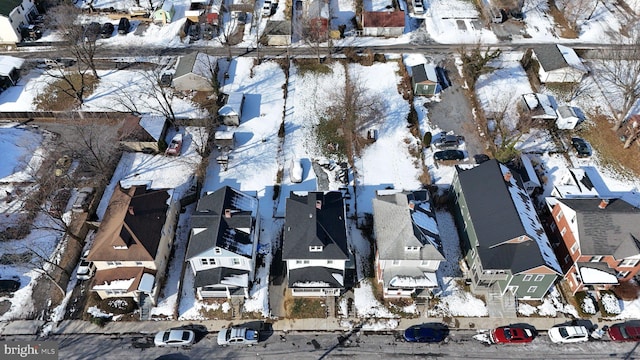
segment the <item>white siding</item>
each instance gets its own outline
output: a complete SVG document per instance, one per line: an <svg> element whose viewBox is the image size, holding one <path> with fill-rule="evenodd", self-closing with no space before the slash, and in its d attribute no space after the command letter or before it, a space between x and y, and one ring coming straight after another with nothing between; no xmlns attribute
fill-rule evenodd
<svg viewBox="0 0 640 360"><path fill-rule="evenodd" d="M345 269L345 260L333 260L333 264L328 264L326 260L287 260L287 268L290 270L309 267L323 267L341 270Z"/></svg>

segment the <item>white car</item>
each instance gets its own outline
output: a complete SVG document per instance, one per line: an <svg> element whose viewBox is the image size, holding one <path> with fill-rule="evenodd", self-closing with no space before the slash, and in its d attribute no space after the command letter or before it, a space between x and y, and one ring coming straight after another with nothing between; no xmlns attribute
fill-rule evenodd
<svg viewBox="0 0 640 360"><path fill-rule="evenodd" d="M585 326L559 326L549 329L548 334L551 341L555 343L568 343L585 342L589 340L589 333Z"/></svg>
<svg viewBox="0 0 640 360"><path fill-rule="evenodd" d="M300 159L294 158L291 160L290 171L290 176L291 182L295 183L299 183L302 182L303 178L303 168Z"/></svg>
<svg viewBox="0 0 640 360"><path fill-rule="evenodd" d="M218 333L217 341L218 345L224 346L231 345L246 345L251 346L258 343L259 339L259 331L243 327L230 327L232 328L223 329Z"/></svg>
<svg viewBox="0 0 640 360"><path fill-rule="evenodd" d="M87 280L91 278L95 274L96 268L93 262L87 260L86 258L89 254L89 250L86 250L81 257L80 261L76 275L78 280Z"/></svg>
<svg viewBox="0 0 640 360"><path fill-rule="evenodd" d="M169 329L171 330L162 331L156 334L154 340L155 346L160 347L182 347L189 346L193 344L195 340L195 335L194 331L190 330L180 329Z"/></svg>

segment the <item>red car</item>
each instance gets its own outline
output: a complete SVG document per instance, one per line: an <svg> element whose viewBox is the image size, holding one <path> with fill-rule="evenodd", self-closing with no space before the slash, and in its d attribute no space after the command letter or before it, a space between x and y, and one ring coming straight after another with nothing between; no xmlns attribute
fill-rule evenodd
<svg viewBox="0 0 640 360"><path fill-rule="evenodd" d="M527 343L531 342L534 338L534 334L532 330L528 328L521 327L517 327L503 326L490 331L490 336L491 342L496 344L505 343Z"/></svg>
<svg viewBox="0 0 640 360"><path fill-rule="evenodd" d="M165 155L174 156L179 156L181 152L182 142L182 134L176 134L173 138L171 142L168 146L165 152Z"/></svg>
<svg viewBox="0 0 640 360"><path fill-rule="evenodd" d="M640 341L640 325L634 325L622 323L618 324L615 324L610 327L608 331L609 336L611 340L616 341Z"/></svg>

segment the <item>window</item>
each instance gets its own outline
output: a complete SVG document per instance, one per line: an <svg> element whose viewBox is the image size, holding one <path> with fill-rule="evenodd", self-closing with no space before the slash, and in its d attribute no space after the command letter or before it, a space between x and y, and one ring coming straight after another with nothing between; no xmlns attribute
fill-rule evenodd
<svg viewBox="0 0 640 360"><path fill-rule="evenodd" d="M543 280L544 279L544 275L536 275L535 279L534 280L534 281L539 282Z"/></svg>
<svg viewBox="0 0 640 360"><path fill-rule="evenodd" d="M232 261L233 265L238 265L240 264L240 260L237 258L233 258Z"/></svg>
<svg viewBox="0 0 640 360"><path fill-rule="evenodd" d="M115 265L117 266L121 266L122 264L122 262L120 261L115 261Z"/></svg>
<svg viewBox="0 0 640 360"><path fill-rule="evenodd" d="M333 260L327 260L327 264L333 264Z"/></svg>
<svg viewBox="0 0 640 360"><path fill-rule="evenodd" d="M216 259L212 258L202 258L201 260L201 264L204 265L216 265Z"/></svg>
<svg viewBox="0 0 640 360"><path fill-rule="evenodd" d="M571 249L570 250L571 254L575 254L577 251L579 247L578 243L576 242L571 246Z"/></svg>
<svg viewBox="0 0 640 360"><path fill-rule="evenodd" d="M590 260L590 262L599 262L601 261L603 257L601 256L593 256Z"/></svg>
<svg viewBox="0 0 640 360"><path fill-rule="evenodd" d="M310 263L309 260L303 260L303 264L309 264Z"/></svg>
<svg viewBox="0 0 640 360"><path fill-rule="evenodd" d="M208 265L208 259L204 258L201 258L200 261L201 265L206 265L204 266Z"/></svg>
<svg viewBox="0 0 640 360"><path fill-rule="evenodd" d="M530 286L527 291L527 293L532 293L536 292L537 288L537 286Z"/></svg>
<svg viewBox="0 0 640 360"><path fill-rule="evenodd" d="M558 220L558 221L562 218L563 214L561 210L556 216L556 220Z"/></svg>
<svg viewBox="0 0 640 360"><path fill-rule="evenodd" d="M566 227L563 227L560 233L562 235L560 236L564 236L565 235L567 230L566 231Z"/></svg>
<svg viewBox="0 0 640 360"><path fill-rule="evenodd" d="M323 248L323 246L309 246L309 251L312 252L322 252Z"/></svg>
<svg viewBox="0 0 640 360"><path fill-rule="evenodd" d="M618 272L617 277L619 278L623 278L627 276L630 272L629 271L626 271L622 272Z"/></svg>
<svg viewBox="0 0 640 360"><path fill-rule="evenodd" d="M419 251L420 249L420 247L416 246L407 246L406 248L405 246L405 251Z"/></svg>
<svg viewBox="0 0 640 360"><path fill-rule="evenodd" d="M302 260L296 260L296 264L302 264Z"/></svg>
<svg viewBox="0 0 640 360"><path fill-rule="evenodd" d="M623 261L620 266L623 267L633 267L637 265L638 261L637 259L627 259Z"/></svg>
<svg viewBox="0 0 640 360"><path fill-rule="evenodd" d="M109 266L115 266L115 262L112 261L108 261L107 264Z"/></svg>
<svg viewBox="0 0 640 360"><path fill-rule="evenodd" d="M136 261L136 266L142 266L143 264L144 263L140 261Z"/></svg>
<svg viewBox="0 0 640 360"><path fill-rule="evenodd" d="M534 277L531 275L525 275L523 279L524 282L532 281L530 280Z"/></svg>
<svg viewBox="0 0 640 360"><path fill-rule="evenodd" d="M214 253L219 255L220 254L222 253L221 249L218 247L217 246L214 250Z"/></svg>

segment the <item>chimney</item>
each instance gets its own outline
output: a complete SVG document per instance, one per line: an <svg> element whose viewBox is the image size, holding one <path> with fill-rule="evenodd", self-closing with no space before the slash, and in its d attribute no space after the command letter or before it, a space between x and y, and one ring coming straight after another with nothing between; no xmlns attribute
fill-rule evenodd
<svg viewBox="0 0 640 360"><path fill-rule="evenodd" d="M135 215L134 209L133 206L129 206L128 209L128 213L133 216Z"/></svg>
<svg viewBox="0 0 640 360"><path fill-rule="evenodd" d="M504 178L505 182L509 182L511 181L512 175L510 171L506 171L508 172L504 173Z"/></svg>
<svg viewBox="0 0 640 360"><path fill-rule="evenodd" d="M231 209L225 209L224 214L225 218L231 218Z"/></svg>
<svg viewBox="0 0 640 360"><path fill-rule="evenodd" d="M607 199L601 199L601 201L598 206L599 209L604 209L608 206L609 202L609 200Z"/></svg>
<svg viewBox="0 0 640 360"><path fill-rule="evenodd" d="M316 209L320 210L322 207L322 201L320 200L316 200Z"/></svg>
<svg viewBox="0 0 640 360"><path fill-rule="evenodd" d="M415 203L413 201L409 201L408 206L410 210L414 210L415 206Z"/></svg>

